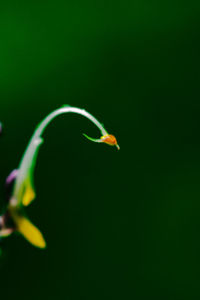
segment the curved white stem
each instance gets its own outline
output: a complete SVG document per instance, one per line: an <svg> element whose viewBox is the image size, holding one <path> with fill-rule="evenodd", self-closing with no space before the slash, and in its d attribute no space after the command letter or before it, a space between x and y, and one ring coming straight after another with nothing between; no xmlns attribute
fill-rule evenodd
<svg viewBox="0 0 200 300"><path fill-rule="evenodd" d="M44 131L48 125L53 119L62 114L67 113L75 113L81 115L85 117L95 124L99 129L102 135L108 134L100 122L93 116L89 113L83 109L78 108L69 106L64 106L49 114L37 127L26 149L19 165L18 171L18 175L16 180L13 193L13 197L18 205L21 201L22 195L24 187L25 181L31 181L38 152L40 146L43 141L42 139L42 135Z"/></svg>

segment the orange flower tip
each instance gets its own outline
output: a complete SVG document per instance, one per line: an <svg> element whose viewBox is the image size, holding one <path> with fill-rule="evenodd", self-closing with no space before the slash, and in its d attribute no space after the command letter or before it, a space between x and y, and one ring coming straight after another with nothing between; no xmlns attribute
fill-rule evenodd
<svg viewBox="0 0 200 300"><path fill-rule="evenodd" d="M107 144L112 146L116 146L119 151L120 148L114 135L108 134L106 135L105 135L101 137L101 141Z"/></svg>

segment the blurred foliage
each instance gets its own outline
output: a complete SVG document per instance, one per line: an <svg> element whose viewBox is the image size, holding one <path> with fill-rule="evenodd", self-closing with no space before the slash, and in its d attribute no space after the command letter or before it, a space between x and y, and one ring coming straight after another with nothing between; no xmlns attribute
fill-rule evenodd
<svg viewBox="0 0 200 300"><path fill-rule="evenodd" d="M1 36L0 59L0 120L5 128L0 141L1 165L1 202L3 206L4 181L9 172L18 166L21 156L36 125L47 113L63 104L68 104L85 108L97 117L109 131L117 136L121 148L120 152L108 147L89 143L82 136L82 131L95 136L97 130L86 120L69 116L60 117L47 131L39 154L35 182L38 199L26 210L31 219L44 232L48 245L47 250L41 251L32 247L22 238L16 235L1 244L3 255L0 263L1 273L1 298L38 299L138 299L200 299L200 243L199 239L200 225L200 150L199 53L200 49L199 34L199 19L200 5L195 1L119 1L56 1L10 1L0 3L0 32Z"/></svg>

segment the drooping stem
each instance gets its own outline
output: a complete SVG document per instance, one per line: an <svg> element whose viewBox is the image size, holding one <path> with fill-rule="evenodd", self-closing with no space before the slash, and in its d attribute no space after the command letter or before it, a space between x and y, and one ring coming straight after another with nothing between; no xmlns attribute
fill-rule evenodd
<svg viewBox="0 0 200 300"><path fill-rule="evenodd" d="M26 149L19 165L18 171L18 175L15 184L13 194L14 199L19 203L21 200L23 184L22 183L26 180L31 181L32 173L33 173L39 148L42 142L43 142L42 137L43 132L51 121L58 116L65 113L75 113L81 115L85 117L95 124L99 129L102 135L103 136L108 134L100 122L93 116L89 113L83 109L78 108L69 106L64 106L49 114L37 127Z"/></svg>
<svg viewBox="0 0 200 300"><path fill-rule="evenodd" d="M106 135L107 133L107 132L102 125L96 118L86 111L86 110L74 107L69 106L65 106L56 110L51 113L41 122L36 130L34 136L32 137L39 138L40 138L44 130L47 126L53 119L59 115L66 113L75 113L81 115L85 117L95 124L99 129L101 131L102 135Z"/></svg>

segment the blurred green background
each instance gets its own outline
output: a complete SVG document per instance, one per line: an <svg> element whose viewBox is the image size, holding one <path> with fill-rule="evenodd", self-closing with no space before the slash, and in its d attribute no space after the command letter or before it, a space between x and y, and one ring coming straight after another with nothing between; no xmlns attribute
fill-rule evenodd
<svg viewBox="0 0 200 300"><path fill-rule="evenodd" d="M44 134L45 142L40 149L35 175L37 199L27 210L28 215L44 234L49 247L44 251L34 248L21 237L14 235L1 243L3 254L0 261L0 290L2 299L98 299L160 299L200 299L200 139L199 62L200 44L199 35L200 23L199 18L200 6L197 2L161 1L70 1L59 0L55 1L6 1L0 3L0 119L4 125L4 134L0 140L0 150L1 206L4 200L4 180L11 170L16 168L35 127L48 113L65 103L87 109L101 121L109 132L115 134L121 147L120 152L110 147L91 143L82 137L82 131L98 138L99 132L86 120L76 115L64 115L55 120Z"/></svg>

